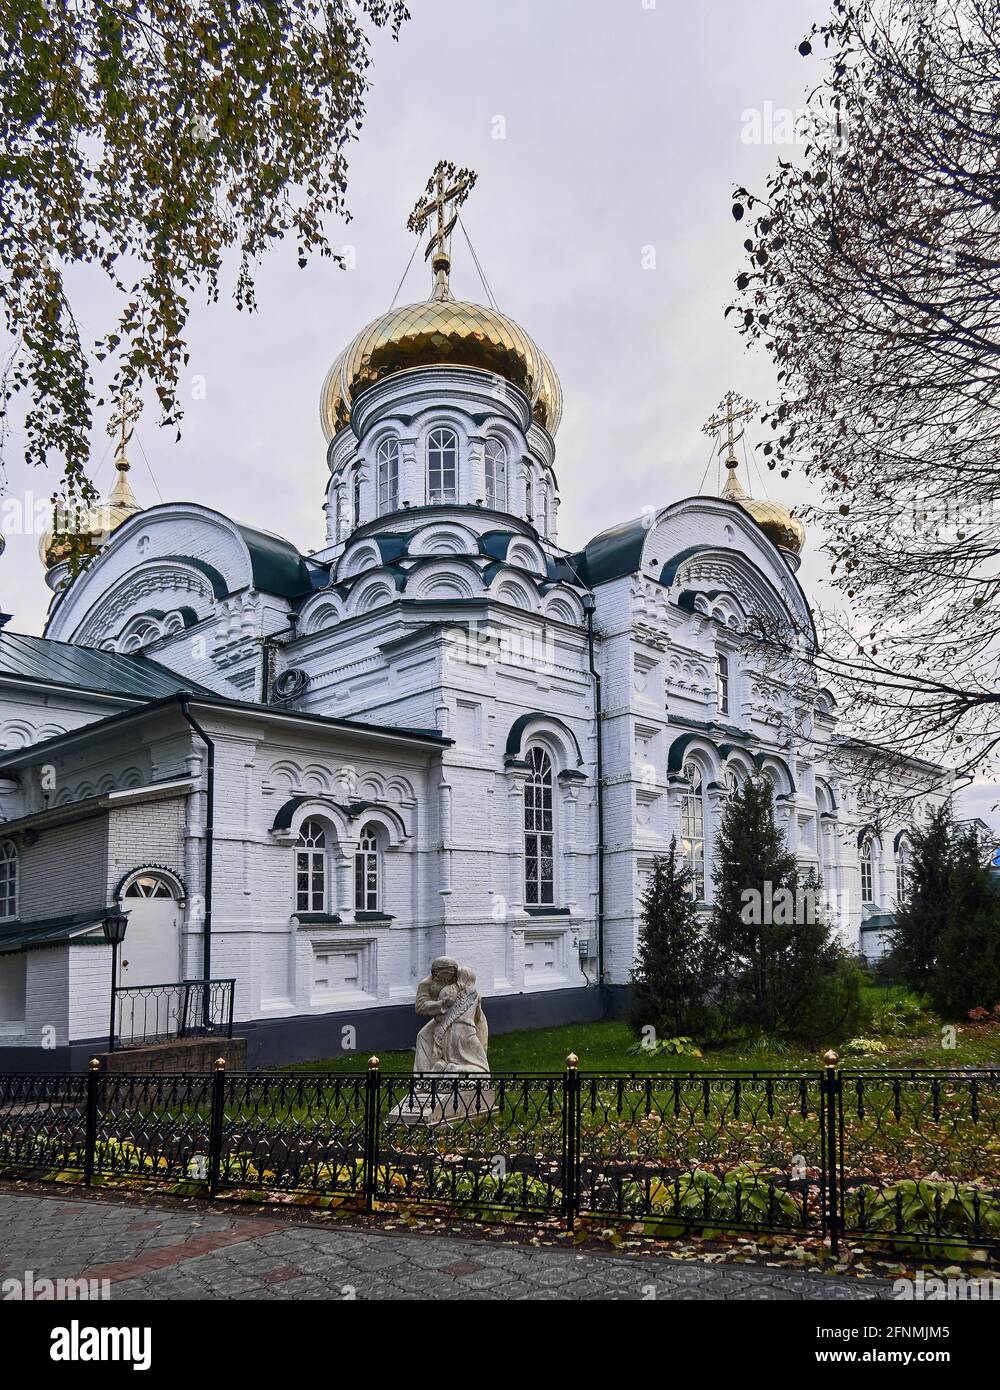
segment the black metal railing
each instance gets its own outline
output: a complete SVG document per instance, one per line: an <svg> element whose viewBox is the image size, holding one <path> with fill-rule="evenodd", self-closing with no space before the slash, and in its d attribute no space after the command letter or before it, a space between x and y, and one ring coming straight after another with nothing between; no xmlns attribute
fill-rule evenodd
<svg viewBox="0 0 1000 1390"><path fill-rule="evenodd" d="M359 1205L420 1204L488 1221L499 1216L639 1222L652 1234L710 1235L730 1231L823 1236L836 1251L840 1239L910 1249L1000 1249L1000 1069L864 1072L828 1067L804 1072L689 1072L652 1075L582 1073L572 1064L561 1074L419 1077L382 1074L375 1058L365 1074L228 1074L221 1063L212 1075L134 1076L91 1070L86 1077L0 1075L0 1172L39 1177L128 1178L193 1193L291 1197Z"/></svg>
<svg viewBox="0 0 1000 1390"><path fill-rule="evenodd" d="M199 1035L232 1036L235 978L224 979L194 980L142 986L114 987L112 1016L114 1021L109 1050L125 1049Z"/></svg>

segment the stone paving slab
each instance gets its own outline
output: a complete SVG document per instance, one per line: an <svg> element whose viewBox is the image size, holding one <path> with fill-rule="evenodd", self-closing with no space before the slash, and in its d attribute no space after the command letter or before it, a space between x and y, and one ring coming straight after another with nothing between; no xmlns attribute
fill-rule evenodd
<svg viewBox="0 0 1000 1390"><path fill-rule="evenodd" d="M420 1234L290 1223L276 1216L120 1204L112 1201L0 1190L0 1292L9 1297L6 1280L47 1279L94 1279L111 1299L358 1300L869 1300L890 1298L891 1284L764 1267L701 1263L656 1256L628 1256Z"/></svg>

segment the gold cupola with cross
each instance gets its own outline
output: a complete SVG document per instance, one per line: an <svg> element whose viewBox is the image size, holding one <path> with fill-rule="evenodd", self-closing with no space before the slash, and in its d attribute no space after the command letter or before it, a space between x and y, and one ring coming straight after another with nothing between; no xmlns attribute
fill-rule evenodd
<svg viewBox="0 0 1000 1390"><path fill-rule="evenodd" d="M805 544L806 532L804 523L781 504L767 499L754 499L740 481L736 446L746 433L742 423L751 417L757 409L756 403L730 390L726 394L715 412L703 427L703 432L719 441L718 455L723 459L728 474L719 495L737 504L751 516L779 549L797 560Z"/></svg>
<svg viewBox="0 0 1000 1390"><path fill-rule="evenodd" d="M451 234L459 219L459 209L477 180L474 172L440 161L408 220L407 229L419 236L431 230L425 253L433 275L432 293L427 301L391 308L361 330L332 364L322 387L320 408L322 428L328 440L349 423L352 403L364 389L398 372L425 366L452 366L476 368L498 375L523 391L530 401L533 420L554 435L562 413L562 389L550 360L526 331L496 308L454 298L450 288Z"/></svg>
<svg viewBox="0 0 1000 1390"><path fill-rule="evenodd" d="M142 510L127 478L131 467L126 451L139 410L138 405L126 398L119 405L109 422L109 432L118 436L115 463L116 479L107 498L73 512L57 505L57 525L49 529L40 540L39 553L47 570L51 571L74 557L85 559L94 555L120 523Z"/></svg>

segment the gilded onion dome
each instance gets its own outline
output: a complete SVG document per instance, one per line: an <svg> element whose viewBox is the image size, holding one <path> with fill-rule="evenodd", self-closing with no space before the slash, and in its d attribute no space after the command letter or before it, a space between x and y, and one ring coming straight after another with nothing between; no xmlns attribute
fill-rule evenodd
<svg viewBox="0 0 1000 1390"><path fill-rule="evenodd" d="M779 549L798 556L803 549L806 533L804 524L785 507L779 503L765 499L755 499L746 492L737 475L737 462L734 455L725 461L729 471L721 496L736 503L753 518L769 538Z"/></svg>
<svg viewBox="0 0 1000 1390"><path fill-rule="evenodd" d="M479 368L499 375L522 390L531 402L533 420L554 435L562 413L562 390L551 362L527 333L511 319L492 308L446 296L389 310L364 328L335 360L324 382L321 394L321 421L327 440L349 423L351 405L361 391L395 373L414 367L446 365Z"/></svg>
<svg viewBox="0 0 1000 1390"><path fill-rule="evenodd" d="M755 520L778 548L799 555L804 547L806 532L803 522L781 504L763 499L740 499L740 504Z"/></svg>
<svg viewBox="0 0 1000 1390"><path fill-rule="evenodd" d="M41 537L39 553L47 569L51 569L69 559L75 553L94 554L120 523L142 510L134 495L127 478L130 464L122 451L116 460L117 479L108 498L83 511L78 519L64 516L61 530L66 533L56 538L52 527Z"/></svg>

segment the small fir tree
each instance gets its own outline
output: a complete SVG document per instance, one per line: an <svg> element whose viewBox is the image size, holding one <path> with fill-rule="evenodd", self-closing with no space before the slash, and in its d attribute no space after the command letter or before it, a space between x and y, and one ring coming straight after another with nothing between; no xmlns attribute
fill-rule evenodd
<svg viewBox="0 0 1000 1390"><path fill-rule="evenodd" d="M860 1017L860 972L843 949L822 911L822 880L812 871L803 880L774 819L772 786L766 778L751 778L732 792L725 806L716 847L714 874L715 900L710 930L710 954L719 979L719 1005L729 1026L795 1038L810 1044L835 1038L855 1025Z"/></svg>
<svg viewBox="0 0 1000 1390"><path fill-rule="evenodd" d="M678 857L676 840L672 838L667 855L656 857L642 900L642 918L635 966L631 979L633 990L632 1025L637 1031L652 1025L660 1038L699 1035L706 1023L706 944L693 899L691 872Z"/></svg>
<svg viewBox="0 0 1000 1390"><path fill-rule="evenodd" d="M954 881L955 833L950 805L946 803L931 812L927 825L914 829L905 901L897 903L894 928L889 938L889 970L917 992L928 991L936 971L941 944L951 918Z"/></svg>
<svg viewBox="0 0 1000 1390"><path fill-rule="evenodd" d="M952 847L950 880L951 888L946 924L939 940L935 968L930 980L929 991L934 1007L946 1017L956 1017L978 1006L992 1007L1000 1002L1000 893L975 830L971 827L956 838Z"/></svg>

